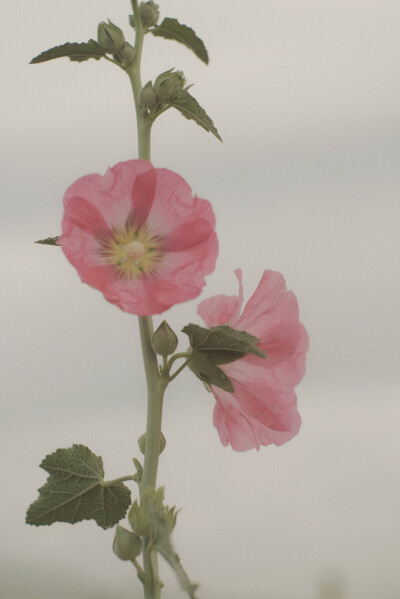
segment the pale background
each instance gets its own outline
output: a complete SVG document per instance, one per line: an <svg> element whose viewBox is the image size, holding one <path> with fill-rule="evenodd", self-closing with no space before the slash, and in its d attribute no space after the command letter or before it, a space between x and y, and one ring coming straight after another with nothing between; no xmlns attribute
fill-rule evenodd
<svg viewBox="0 0 400 599"><path fill-rule="evenodd" d="M267 0L250 2L161 0L161 16L175 17L194 28L210 52L208 68L181 45L152 37L145 40L143 82L175 65L195 84L192 92L214 120L224 144L170 110L153 127L153 164L180 172L198 195L213 202L220 244L218 264L201 297L236 292L233 268L243 267L246 297L251 294L265 267L280 270L298 297L301 316L311 338L307 377L297 390L303 426L299 436L285 446L238 454L222 446L212 425L213 398L186 372L167 393L164 426L167 448L161 458L159 484L165 484L167 502L182 507L174 539L186 570L200 584L200 599L315 599L324 596L352 599L400 599L399 360L400 89L399 0ZM128 77L105 61L76 64L64 59L41 65L28 65L29 60L42 50L67 41L83 41L96 36L98 22L108 17L129 34L129 0L10 1L2 20L1 249L1 493L0 597L95 597L99 598L140 597L141 589L132 568L111 554L113 531L104 532L92 522L37 528L24 525L24 513L47 476L37 465L48 452L82 442L104 458L107 479L130 472L137 438L144 430L144 381L135 318L104 301L100 293L84 285L58 248L33 245L34 240L59 233L64 191L76 178L137 156L132 101ZM196 300L169 310L164 316L178 332L188 321L197 321ZM164 570L165 599L184 597L168 568Z"/></svg>

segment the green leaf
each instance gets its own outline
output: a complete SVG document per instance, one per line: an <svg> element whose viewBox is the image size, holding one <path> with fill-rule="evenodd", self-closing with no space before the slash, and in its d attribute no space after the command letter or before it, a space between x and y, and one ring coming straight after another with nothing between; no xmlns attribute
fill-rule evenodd
<svg viewBox="0 0 400 599"><path fill-rule="evenodd" d="M207 131L212 133L222 142L221 138L211 119L193 96L190 95L186 89L175 89L172 93L169 99L169 104L173 107L180 111L183 116L188 119L193 120Z"/></svg>
<svg viewBox="0 0 400 599"><path fill-rule="evenodd" d="M228 392L234 393L234 388L228 376L216 365L210 360L207 353L194 350L190 361L188 364L189 369L203 382L207 385L214 385Z"/></svg>
<svg viewBox="0 0 400 599"><path fill-rule="evenodd" d="M234 388L229 378L218 365L230 363L251 353L262 358L266 357L265 353L257 346L259 340L245 331L237 330L227 325L209 328L204 328L194 324L189 324L181 330L188 335L192 351L192 356L188 366L198 378L208 385L214 385L228 392L234 392Z"/></svg>
<svg viewBox="0 0 400 599"><path fill-rule="evenodd" d="M189 27L178 22L178 20L174 18L165 18L159 26L155 26L151 31L153 35L177 41L181 43L194 52L199 59L208 64L209 60L207 51L202 40L196 36L195 32Z"/></svg>
<svg viewBox="0 0 400 599"><path fill-rule="evenodd" d="M57 241L58 243L59 236L55 236L57 237L50 237L40 240L35 241L34 243L50 245L56 246L58 245Z"/></svg>
<svg viewBox="0 0 400 599"><path fill-rule="evenodd" d="M54 453L47 455L39 466L50 474L45 485L39 489L39 498L29 508L27 513L26 522L37 526L42 525L49 525L56 521L74 523L84 520L94 519L99 526L105 529L112 527L124 517L131 502L130 490L122 483L106 486L102 486L104 475L102 458L96 455L83 445L74 444L70 449L57 449Z"/></svg>
<svg viewBox="0 0 400 599"><path fill-rule="evenodd" d="M82 62L91 58L98 60L101 58L107 56L105 51L95 40L91 39L87 42L77 43L70 43L68 42L62 45L54 47L41 53L30 61L30 64L42 63L54 59L62 57L68 57L72 61Z"/></svg>
<svg viewBox="0 0 400 599"><path fill-rule="evenodd" d="M181 330L188 335L191 346L197 351L206 352L208 357L212 360L214 364L223 364L233 361L250 353L265 358L266 354L257 345L258 339L245 331L234 329L228 325L224 325L208 328L201 327L195 324L189 324ZM218 361L219 355L223 361ZM215 355L215 359L211 358ZM232 359L228 359L230 355Z"/></svg>

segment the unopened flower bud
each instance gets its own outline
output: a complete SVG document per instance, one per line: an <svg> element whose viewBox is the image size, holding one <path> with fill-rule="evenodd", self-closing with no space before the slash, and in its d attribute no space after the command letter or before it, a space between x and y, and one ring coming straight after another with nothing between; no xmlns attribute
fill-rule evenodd
<svg viewBox="0 0 400 599"><path fill-rule="evenodd" d="M155 4L152 0L145 2L141 2L139 9L140 17L144 26L150 27L156 25L159 17L159 5Z"/></svg>
<svg viewBox="0 0 400 599"><path fill-rule="evenodd" d="M150 80L142 89L139 95L139 101L140 105L146 108L150 108L156 103L157 99L157 95Z"/></svg>
<svg viewBox="0 0 400 599"><path fill-rule="evenodd" d="M132 45L127 42L126 41L117 54L114 55L115 59L125 67L132 65L134 61L136 53L135 49Z"/></svg>
<svg viewBox="0 0 400 599"><path fill-rule="evenodd" d="M159 75L155 81L154 86L155 92L156 90L157 97L160 102L168 102L169 99L173 91L177 89L182 89L186 83L186 79L181 71L174 71L171 69Z"/></svg>
<svg viewBox="0 0 400 599"><path fill-rule="evenodd" d="M108 19L108 24L102 21L98 26L98 42L106 52L114 55L118 53L124 45L125 41L124 35L121 29L114 24Z"/></svg>
<svg viewBox="0 0 400 599"><path fill-rule="evenodd" d="M138 442L139 448L143 455L145 454L145 439L146 435L144 434L139 437ZM162 432L160 434L160 443L159 454L163 453L162 452L165 448L166 444L166 440Z"/></svg>
<svg viewBox="0 0 400 599"><path fill-rule="evenodd" d="M142 552L142 542L139 536L117 524L114 537L113 548L114 553L122 560L126 561L135 559Z"/></svg>
<svg viewBox="0 0 400 599"><path fill-rule="evenodd" d="M176 335L166 321L163 321L157 329L153 335L151 343L153 348L156 353L162 356L166 356L172 354L176 350L178 343L178 339Z"/></svg>

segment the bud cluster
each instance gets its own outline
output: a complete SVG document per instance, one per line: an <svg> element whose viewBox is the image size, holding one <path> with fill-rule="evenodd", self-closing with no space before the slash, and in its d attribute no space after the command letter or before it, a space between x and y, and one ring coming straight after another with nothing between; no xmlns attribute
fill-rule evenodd
<svg viewBox="0 0 400 599"><path fill-rule="evenodd" d="M176 71L172 68L165 72L160 74L156 79L153 86L151 81L147 82L139 94L139 102L143 108L149 109L149 110L163 107L168 103L171 96L175 90L184 88L186 81L182 71Z"/></svg>
<svg viewBox="0 0 400 599"><path fill-rule="evenodd" d="M108 23L102 22L98 25L98 43L108 54L112 54L115 60L120 63L122 67L127 67L133 64L135 57L135 50L133 46L126 41L122 30L108 19Z"/></svg>

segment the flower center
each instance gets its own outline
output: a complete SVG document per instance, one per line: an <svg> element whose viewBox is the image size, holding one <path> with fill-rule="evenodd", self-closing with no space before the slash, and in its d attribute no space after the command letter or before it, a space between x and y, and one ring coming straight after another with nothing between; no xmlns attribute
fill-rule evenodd
<svg viewBox="0 0 400 599"><path fill-rule="evenodd" d="M137 229L131 224L121 229L114 230L112 236L100 241L101 247L100 253L104 260L108 265L113 267L117 275L125 279L134 279L147 274L154 274L157 270L164 253L160 249L161 243L161 239L150 234L146 228Z"/></svg>
<svg viewBox="0 0 400 599"><path fill-rule="evenodd" d="M127 257L137 262L146 253L146 249L144 245L140 241L134 240L133 240L125 246L125 249Z"/></svg>

